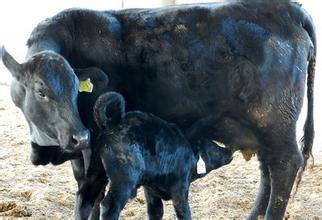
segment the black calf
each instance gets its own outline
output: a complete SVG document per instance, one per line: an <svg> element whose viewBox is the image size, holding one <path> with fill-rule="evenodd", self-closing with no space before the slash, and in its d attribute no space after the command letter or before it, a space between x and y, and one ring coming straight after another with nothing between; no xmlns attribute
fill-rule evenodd
<svg viewBox="0 0 322 220"><path fill-rule="evenodd" d="M125 106L123 97L119 94L114 92L109 92L100 96L97 101L94 108L94 117L101 130L99 135L92 143L93 146L101 146L100 151L101 158L106 174L110 181L110 187L107 194L101 203L101 218L106 219L117 219L119 215L129 198L135 196L138 186L144 186L147 203L148 214L151 219L158 219L162 218L163 212L163 207L161 199L168 200L172 199L176 214L179 219L191 219L188 196L190 182L202 175L196 173L197 160L199 156L198 150L193 150L184 136L176 125L168 123L161 119L151 114L138 111L134 111L125 113ZM212 164L205 167L215 169L230 162L232 153L227 150L211 145L212 149L205 150L202 155L207 157L208 154L212 154Z"/></svg>

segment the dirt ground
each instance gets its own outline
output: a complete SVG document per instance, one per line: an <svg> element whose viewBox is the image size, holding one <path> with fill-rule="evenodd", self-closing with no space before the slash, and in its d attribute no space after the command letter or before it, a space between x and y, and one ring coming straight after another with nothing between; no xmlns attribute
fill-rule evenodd
<svg viewBox="0 0 322 220"><path fill-rule="evenodd" d="M9 96L9 86L0 85L0 210L0 216L15 217L52 218L72 218L76 185L69 161L60 166L33 166L29 159L30 150L28 128L22 114L13 104ZM258 163L255 157L249 162L244 161L240 155L236 154L232 163L213 172L192 184L190 190L190 202L193 219L243 219L249 212L255 197L259 183L259 176ZM287 219L322 219L322 156L315 156L315 166L305 172L302 182L294 199L289 203L286 215ZM139 190L137 197L128 203L122 214L123 219L146 219L146 207L142 190ZM165 219L171 219L175 217L171 202L165 202Z"/></svg>

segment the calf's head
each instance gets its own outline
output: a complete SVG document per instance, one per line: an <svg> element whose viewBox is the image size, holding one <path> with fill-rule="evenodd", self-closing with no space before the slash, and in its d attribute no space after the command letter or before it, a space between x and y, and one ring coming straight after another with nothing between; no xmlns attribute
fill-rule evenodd
<svg viewBox="0 0 322 220"><path fill-rule="evenodd" d="M0 56L4 64L11 73L13 77L11 88L11 97L16 106L21 109L30 127L31 138L33 142L41 146L60 146L68 151L77 151L88 147L90 140L89 132L81 122L77 106L77 97L79 86L79 80L66 60L61 56L55 53L48 51L38 53L31 57L24 63L20 64L2 47L0 50Z"/></svg>

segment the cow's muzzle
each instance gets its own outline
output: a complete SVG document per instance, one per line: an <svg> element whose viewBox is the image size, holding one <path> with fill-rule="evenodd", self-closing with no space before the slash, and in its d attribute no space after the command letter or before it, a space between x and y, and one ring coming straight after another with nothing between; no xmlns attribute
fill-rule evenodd
<svg viewBox="0 0 322 220"><path fill-rule="evenodd" d="M70 143L67 147L66 150L71 151L79 151L88 148L90 145L90 134L89 130L86 129L74 134L70 137Z"/></svg>

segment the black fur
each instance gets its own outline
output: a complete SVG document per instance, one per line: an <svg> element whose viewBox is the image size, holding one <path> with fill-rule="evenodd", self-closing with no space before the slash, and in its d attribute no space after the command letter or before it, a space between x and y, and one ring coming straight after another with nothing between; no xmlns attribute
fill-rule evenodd
<svg viewBox="0 0 322 220"><path fill-rule="evenodd" d="M314 134L313 117L313 87L316 52L315 30L311 18L298 4L287 1L245 0L227 3L175 6L156 9L132 9L100 12L89 10L73 9L64 11L38 25L34 30L28 41L28 58L46 50L62 55L73 68L85 68L91 66L96 66L109 73L111 90L119 92L126 98L128 110L140 110L151 113L170 122L176 123L185 134L191 145L197 145L202 151L216 139L235 150L241 149L256 152L260 161L262 174L259 193L249 218L254 219L263 214L267 219L282 219L298 169L305 164L311 152ZM4 62L16 78L12 86L13 99L22 110L30 105L19 105L19 103L31 100L32 88L34 81L25 82L19 65L10 61L10 57L2 55ZM295 132L296 124L303 102L306 76L308 85L308 109L303 141L302 154L298 150ZM50 124L56 116L50 113L46 120L41 120L39 127ZM75 123L79 121L74 108L68 112ZM78 123L74 126L68 125L73 130L82 130L83 126ZM44 137L52 134L51 127L44 129ZM80 114L87 115L91 109L81 109ZM81 165L73 167L75 172L85 169ZM28 110L25 114L27 121L33 121ZM48 70L55 70L56 66L48 66ZM61 137L63 143L67 143L67 137ZM24 71L29 61L21 66ZM71 90L67 95L76 97ZM65 70L71 71L65 65Z"/></svg>
<svg viewBox="0 0 322 220"><path fill-rule="evenodd" d="M159 118L151 114L138 111L125 112L125 103L123 98L120 94L113 92L109 92L100 96L96 102L94 109L94 117L99 127L104 129L96 132L97 138L93 140L92 145L100 148L101 159L107 176L110 181L109 191L101 203L101 219L118 219L120 213L128 199L136 195L136 191L139 186L144 186L147 201L154 201L163 199L167 200L171 199L173 203L178 219L191 219L188 196L190 182L198 177L196 169L199 153L195 154L189 143L179 129L175 124L170 124ZM208 173L212 170L223 166L231 161L231 151L224 154L222 148L212 148L212 159L215 166L210 170L208 165ZM157 208L155 203L152 204L148 202L148 209L149 219L162 218L162 213L155 213L154 209L159 210L163 209L162 202L159 202Z"/></svg>

